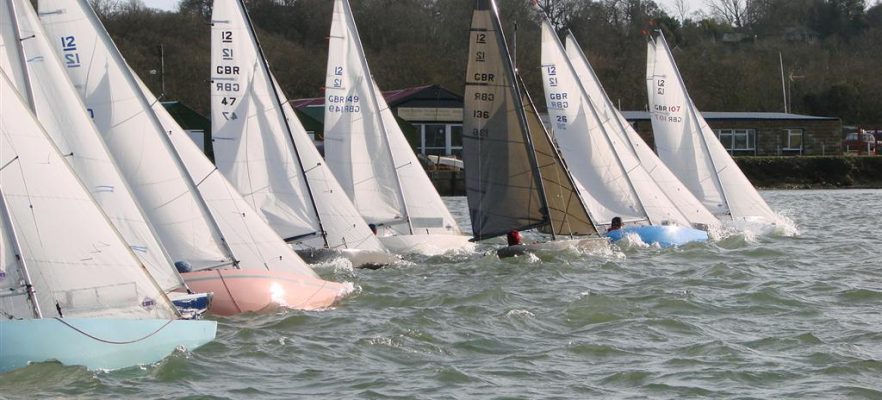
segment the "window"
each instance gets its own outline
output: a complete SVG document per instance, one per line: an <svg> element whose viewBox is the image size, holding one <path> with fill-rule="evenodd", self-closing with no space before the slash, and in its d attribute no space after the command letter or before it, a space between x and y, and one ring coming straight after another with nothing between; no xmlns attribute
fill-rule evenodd
<svg viewBox="0 0 882 400"><path fill-rule="evenodd" d="M194 142L204 154L205 151L205 134L204 130L196 129L187 129L185 131L193 142Z"/></svg>
<svg viewBox="0 0 882 400"><path fill-rule="evenodd" d="M725 149L731 153L740 152L755 152L756 148L755 129L720 129L715 131L720 141L723 145Z"/></svg>
<svg viewBox="0 0 882 400"><path fill-rule="evenodd" d="M803 149L803 139L804 129L786 129L786 146L783 150L796 150L801 152Z"/></svg>
<svg viewBox="0 0 882 400"><path fill-rule="evenodd" d="M447 137L446 130L447 130L445 125L433 124L427 124L423 126L422 153L426 155L445 155Z"/></svg>
<svg viewBox="0 0 882 400"><path fill-rule="evenodd" d="M458 124L414 124L420 133L420 139L419 152L424 155L437 155L442 156L453 155L459 157L462 155L462 125Z"/></svg>
<svg viewBox="0 0 882 400"><path fill-rule="evenodd" d="M463 147L462 134L463 129L462 125L449 125L450 135L450 140L448 148L448 155L454 155L458 158L462 159L462 145Z"/></svg>

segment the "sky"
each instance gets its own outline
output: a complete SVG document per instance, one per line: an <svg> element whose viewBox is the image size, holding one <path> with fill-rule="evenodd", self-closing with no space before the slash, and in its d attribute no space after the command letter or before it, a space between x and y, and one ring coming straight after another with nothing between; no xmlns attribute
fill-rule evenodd
<svg viewBox="0 0 882 400"><path fill-rule="evenodd" d="M165 10L176 10L179 0L143 0L148 7L157 8ZM689 8L689 15L699 10L706 9L705 0L686 0L687 7ZM655 1L663 7L669 14L676 17L675 0L657 0Z"/></svg>

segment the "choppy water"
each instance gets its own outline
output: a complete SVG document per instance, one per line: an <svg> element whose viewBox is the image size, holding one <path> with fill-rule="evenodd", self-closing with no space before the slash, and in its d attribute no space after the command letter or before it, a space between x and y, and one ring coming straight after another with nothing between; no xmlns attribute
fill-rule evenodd
<svg viewBox="0 0 882 400"><path fill-rule="evenodd" d="M734 235L713 243L668 250L626 246L606 255L582 255L575 252L505 260L474 254L413 260L412 264L374 271L354 271L344 265L320 267L323 277L354 282L360 290L330 311L249 315L219 319L218 340L190 354L176 354L157 365L104 373L47 363L0 375L0 397L233 398L676 398L882 398L882 232L882 191L764 191L770 205L798 224L798 237ZM465 228L465 199L447 199Z"/></svg>

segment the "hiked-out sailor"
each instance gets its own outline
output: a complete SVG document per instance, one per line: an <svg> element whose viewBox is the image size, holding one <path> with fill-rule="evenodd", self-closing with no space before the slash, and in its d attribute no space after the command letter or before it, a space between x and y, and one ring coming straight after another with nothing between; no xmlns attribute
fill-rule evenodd
<svg viewBox="0 0 882 400"><path fill-rule="evenodd" d="M607 232L611 232L622 228L622 221L621 217L617 216L612 218L610 226L607 231Z"/></svg>
<svg viewBox="0 0 882 400"><path fill-rule="evenodd" d="M511 246L522 245L522 238L521 233L517 230L511 230L506 235L508 246Z"/></svg>

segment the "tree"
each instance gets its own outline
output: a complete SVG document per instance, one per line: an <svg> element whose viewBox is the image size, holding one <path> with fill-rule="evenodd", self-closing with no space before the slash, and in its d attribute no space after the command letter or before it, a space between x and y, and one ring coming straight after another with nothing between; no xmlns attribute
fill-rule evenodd
<svg viewBox="0 0 882 400"><path fill-rule="evenodd" d="M706 3L713 15L730 24L741 29L751 22L750 14L753 9L753 4L755 0L707 0Z"/></svg>

